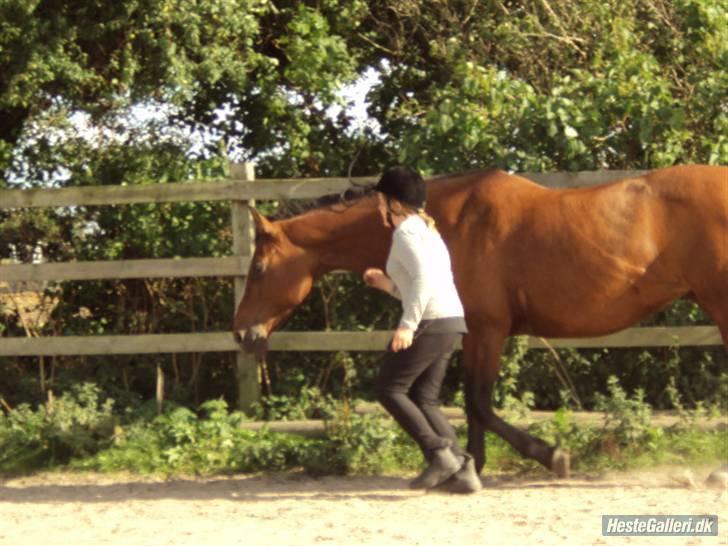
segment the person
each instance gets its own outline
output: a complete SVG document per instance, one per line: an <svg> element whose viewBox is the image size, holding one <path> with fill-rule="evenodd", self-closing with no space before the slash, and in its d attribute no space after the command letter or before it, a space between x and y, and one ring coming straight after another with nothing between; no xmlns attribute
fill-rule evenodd
<svg viewBox="0 0 728 546"><path fill-rule="evenodd" d="M379 211L385 224L394 230L385 272L376 268L368 268L363 275L365 283L401 299L402 317L384 356L377 382L378 400L405 431L417 442L428 464L424 471L409 484L413 489L430 489L438 486L456 492L471 493L481 489L481 482L475 470L473 458L461 449L454 430L441 410L439 396L449 361L461 336L467 332L463 307L455 287L448 250L436 229L434 221L425 211L426 197L425 182L418 172L408 167L398 166L385 171L374 188L378 193Z"/></svg>

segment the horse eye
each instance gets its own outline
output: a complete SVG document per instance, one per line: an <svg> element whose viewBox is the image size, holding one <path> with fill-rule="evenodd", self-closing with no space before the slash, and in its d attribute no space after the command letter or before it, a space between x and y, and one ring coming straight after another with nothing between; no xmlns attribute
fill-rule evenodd
<svg viewBox="0 0 728 546"><path fill-rule="evenodd" d="M259 261L260 262L255 262L254 266L253 271L255 275L261 275L263 274L265 270L265 266L263 262Z"/></svg>

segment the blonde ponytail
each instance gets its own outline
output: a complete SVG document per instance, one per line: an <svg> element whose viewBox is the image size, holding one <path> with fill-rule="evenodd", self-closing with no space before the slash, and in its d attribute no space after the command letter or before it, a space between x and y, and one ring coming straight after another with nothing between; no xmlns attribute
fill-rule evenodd
<svg viewBox="0 0 728 546"><path fill-rule="evenodd" d="M422 219L431 230L437 231L436 224L434 218L429 215L424 209L418 209L416 212L418 216Z"/></svg>
<svg viewBox="0 0 728 546"><path fill-rule="evenodd" d="M417 215L424 221L428 228L436 232L438 232L434 218L427 213L424 208L414 208L406 205L394 198L387 197L387 203L388 209L392 214ZM392 210L391 205L394 201L402 210L402 212Z"/></svg>

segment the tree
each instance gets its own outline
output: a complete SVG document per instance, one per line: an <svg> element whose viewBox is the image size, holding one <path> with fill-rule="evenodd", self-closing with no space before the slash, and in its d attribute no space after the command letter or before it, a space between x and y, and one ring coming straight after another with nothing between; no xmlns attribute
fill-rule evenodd
<svg viewBox="0 0 728 546"><path fill-rule="evenodd" d="M256 161L258 176L311 176L376 174L386 165L401 160L432 174L494 165L515 170L552 170L655 167L681 162L728 163L728 45L728 0L586 0L578 2L476 0L295 0L0 0L0 186L133 184L223 177L228 159ZM227 213L223 205L187 205L9 212L0 209L0 257L28 260L39 244L49 260L215 255L225 253ZM230 287L221 282L173 281L67 284L52 326L68 333L164 331L228 327ZM383 328L393 313L370 319L368 311L383 306L352 280L319 288L333 309L331 328L348 328L367 319ZM338 90L372 68L380 77L369 93L369 114L379 128L356 131L348 114L331 115L331 107L341 103ZM323 300L315 298L290 323L302 329L320 328ZM287 379L300 386L303 367L292 363ZM687 316L695 312L679 307L674 316ZM223 364L202 368L220 374ZM318 363L327 378L331 365Z"/></svg>
<svg viewBox="0 0 728 546"><path fill-rule="evenodd" d="M682 162L728 162L726 101L728 49L728 2L707 0L652 1L620 0L551 3L547 1L421 2L403 0L372 3L363 39L372 44L368 61L383 68L382 84L375 91L371 110L388 137L396 139L399 158L439 172L492 164L519 170L539 170L653 167Z"/></svg>

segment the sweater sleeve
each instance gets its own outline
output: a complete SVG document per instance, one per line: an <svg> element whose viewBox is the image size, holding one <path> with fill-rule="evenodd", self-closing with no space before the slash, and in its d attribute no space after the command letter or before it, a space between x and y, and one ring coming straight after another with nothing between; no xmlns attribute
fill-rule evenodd
<svg viewBox="0 0 728 546"><path fill-rule="evenodd" d="M427 269L425 250L418 240L416 236L405 231L396 234L393 240L393 254L407 272L410 281L402 286L397 286L401 295L403 314L399 324L401 328L416 329L432 296L433 287Z"/></svg>

